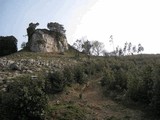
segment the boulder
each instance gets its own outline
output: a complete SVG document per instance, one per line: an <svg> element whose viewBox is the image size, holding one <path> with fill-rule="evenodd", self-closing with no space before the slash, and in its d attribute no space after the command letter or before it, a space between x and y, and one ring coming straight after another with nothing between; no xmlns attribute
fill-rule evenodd
<svg viewBox="0 0 160 120"><path fill-rule="evenodd" d="M21 68L18 64L14 63L11 63L13 64L9 64L11 65L9 66L11 70L21 70Z"/></svg>

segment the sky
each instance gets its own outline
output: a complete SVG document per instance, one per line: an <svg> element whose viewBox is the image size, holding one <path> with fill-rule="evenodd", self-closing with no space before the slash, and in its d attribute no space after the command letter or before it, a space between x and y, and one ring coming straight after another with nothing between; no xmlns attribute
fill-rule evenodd
<svg viewBox="0 0 160 120"><path fill-rule="evenodd" d="M26 29L29 23L34 22L32 23L40 22L38 28L47 28L47 23L52 22L57 22L64 25L66 32L68 43L72 45L77 39L81 39L83 37L87 37L88 41L97 40L104 43L107 51L112 51L112 46L109 42L111 34L113 36L114 46L118 46L123 47L125 42L130 42L134 45L141 43L144 48L144 53L153 53L155 54L160 53L159 41L160 39L160 0L0 0L0 36L7 36L14 35L18 40L18 46L19 50L22 42L27 42L27 37L23 36L27 34Z"/></svg>

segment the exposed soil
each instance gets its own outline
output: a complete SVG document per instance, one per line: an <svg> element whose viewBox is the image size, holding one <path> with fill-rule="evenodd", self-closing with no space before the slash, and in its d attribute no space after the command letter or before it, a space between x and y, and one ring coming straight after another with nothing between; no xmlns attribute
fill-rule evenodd
<svg viewBox="0 0 160 120"><path fill-rule="evenodd" d="M100 78L95 79L97 80L91 80L86 84L83 85L75 84L71 87L67 88L67 90L59 95L54 96L54 101L53 101L49 104L57 104L57 100L59 105L60 102L60 104L73 103L87 110L87 119L92 120L142 120L143 118L142 119L143 112L142 112L139 110L131 109L119 104L108 98L103 95L102 88L100 82Z"/></svg>

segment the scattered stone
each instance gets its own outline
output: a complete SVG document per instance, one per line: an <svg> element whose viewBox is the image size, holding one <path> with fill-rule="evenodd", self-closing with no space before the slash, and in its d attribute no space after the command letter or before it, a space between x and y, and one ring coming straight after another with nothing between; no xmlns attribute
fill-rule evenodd
<svg viewBox="0 0 160 120"><path fill-rule="evenodd" d="M6 88L2 88L1 91L6 92Z"/></svg>
<svg viewBox="0 0 160 120"><path fill-rule="evenodd" d="M21 70L21 67L16 64L17 63L14 63L10 64L9 68L12 70Z"/></svg>
<svg viewBox="0 0 160 120"><path fill-rule="evenodd" d="M9 60L7 61L7 65L13 64L15 61Z"/></svg>
<svg viewBox="0 0 160 120"><path fill-rule="evenodd" d="M58 101L57 99L56 104L59 105L60 103L59 99Z"/></svg>
<svg viewBox="0 0 160 120"><path fill-rule="evenodd" d="M32 70L28 70L25 72L32 74L34 72Z"/></svg>

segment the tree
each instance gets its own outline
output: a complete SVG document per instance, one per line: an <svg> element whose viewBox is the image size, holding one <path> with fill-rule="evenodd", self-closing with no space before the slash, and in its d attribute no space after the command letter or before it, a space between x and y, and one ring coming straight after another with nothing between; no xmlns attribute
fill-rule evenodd
<svg viewBox="0 0 160 120"><path fill-rule="evenodd" d="M131 41L128 45L128 49L126 50L128 50L128 54L132 53L131 52L132 44Z"/></svg>
<svg viewBox="0 0 160 120"><path fill-rule="evenodd" d="M22 42L21 47L23 50L26 46L26 42Z"/></svg>
<svg viewBox="0 0 160 120"><path fill-rule="evenodd" d="M96 54L98 57L100 54L100 52L101 54L104 49L104 44L101 42L97 41L93 41L92 44L93 55L94 54Z"/></svg>
<svg viewBox="0 0 160 120"><path fill-rule="evenodd" d="M75 43L74 42L73 47L79 51L80 53L82 51L82 47L83 41L81 39L77 39Z"/></svg>
<svg viewBox="0 0 160 120"><path fill-rule="evenodd" d="M126 54L128 43L126 42L124 46L123 50L124 56Z"/></svg>
<svg viewBox="0 0 160 120"><path fill-rule="evenodd" d="M30 40L32 36L35 31L36 27L40 24L38 22L36 23L30 23L28 28L27 29L28 43L26 45L28 48L30 45Z"/></svg>
<svg viewBox="0 0 160 120"><path fill-rule="evenodd" d="M27 33L29 41L30 39L30 38L38 25L39 25L38 21L37 23L29 23L29 27L27 29Z"/></svg>
<svg viewBox="0 0 160 120"><path fill-rule="evenodd" d="M0 56L8 55L13 53L17 52L17 39L13 36L5 36L7 37L0 36Z"/></svg>
<svg viewBox="0 0 160 120"><path fill-rule="evenodd" d="M118 55L121 56L123 55L123 51L121 47L118 52Z"/></svg>
<svg viewBox="0 0 160 120"><path fill-rule="evenodd" d="M74 42L73 47L77 50L79 51L76 51L76 57L79 57L79 52L83 51L82 50L82 45L83 43L81 39L77 39L75 43Z"/></svg>
<svg viewBox="0 0 160 120"><path fill-rule="evenodd" d="M139 53L143 51L144 51L144 47L140 44L138 44L138 51L137 52Z"/></svg>
<svg viewBox="0 0 160 120"><path fill-rule="evenodd" d="M54 22L51 22L47 24L47 28L51 31L57 32L63 34L65 34L66 30L64 29L63 25L60 24L56 22L52 23Z"/></svg>
<svg viewBox="0 0 160 120"><path fill-rule="evenodd" d="M113 34L112 36L111 34L109 42L113 45L113 53L115 51L113 38Z"/></svg>
<svg viewBox="0 0 160 120"><path fill-rule="evenodd" d="M116 57L117 56L121 56L124 55L122 48L121 48L118 46L117 45L115 52Z"/></svg>
<svg viewBox="0 0 160 120"><path fill-rule="evenodd" d="M119 46L117 46L115 52L114 50L116 56L117 55L119 54Z"/></svg>
<svg viewBox="0 0 160 120"><path fill-rule="evenodd" d="M83 45L82 43L83 52L88 55L90 55L90 51L92 47L92 46L91 42L87 40L88 41L84 41Z"/></svg>
<svg viewBox="0 0 160 120"><path fill-rule="evenodd" d="M132 48L132 52L135 53L137 52L136 47L137 46L133 46Z"/></svg>

